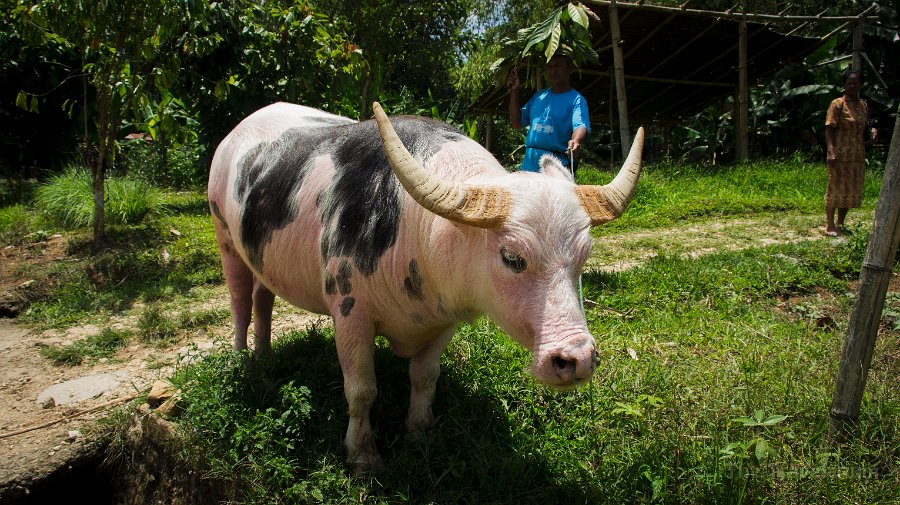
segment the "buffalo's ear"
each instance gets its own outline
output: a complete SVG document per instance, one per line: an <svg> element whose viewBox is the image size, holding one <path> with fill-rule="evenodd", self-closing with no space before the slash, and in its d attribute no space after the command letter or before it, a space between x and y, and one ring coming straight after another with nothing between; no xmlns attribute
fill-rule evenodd
<svg viewBox="0 0 900 505"><path fill-rule="evenodd" d="M546 154L539 159L539 165L543 174L553 177L562 178L574 183L574 177L567 167L565 167L554 155Z"/></svg>

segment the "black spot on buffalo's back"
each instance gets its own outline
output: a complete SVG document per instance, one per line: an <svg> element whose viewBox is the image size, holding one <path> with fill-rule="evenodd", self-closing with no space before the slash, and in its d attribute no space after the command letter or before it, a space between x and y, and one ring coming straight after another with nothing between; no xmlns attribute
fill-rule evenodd
<svg viewBox="0 0 900 505"><path fill-rule="evenodd" d="M352 290L352 285L350 281L352 274L352 269L349 262L346 260L342 260L339 266L336 278L338 289L341 295L348 295Z"/></svg>
<svg viewBox="0 0 900 505"><path fill-rule="evenodd" d="M301 187L313 155L331 128L308 129L289 129L271 144L256 146L242 158L241 173L236 192L239 199L244 195L241 219L240 236L252 265L261 271L264 248L276 230L283 228L295 219L297 210L293 203L294 197Z"/></svg>
<svg viewBox="0 0 900 505"><path fill-rule="evenodd" d="M239 172L238 179L235 185L235 197L238 201L242 201L250 184L251 178L255 180L256 177L250 177L253 172L256 165L256 161L262 151L267 147L268 143L262 142L246 151L238 163L238 168ZM260 165L256 171L262 168Z"/></svg>
<svg viewBox="0 0 900 505"><path fill-rule="evenodd" d="M335 163L336 173L331 185L319 202L324 230L321 246L323 259L340 256L350 257L363 276L371 275L376 269L379 259L396 242L401 211L402 188L390 169L375 121L367 122L334 129L342 131L332 155ZM416 117L393 117L391 122L401 140L414 157L425 162L445 143L465 138L462 134L445 123Z"/></svg>
<svg viewBox="0 0 900 505"><path fill-rule="evenodd" d="M423 281L419 271L417 262L415 259L411 259L409 263L409 275L404 280L404 290L409 297L419 300L423 300L423 287L422 285Z"/></svg>
<svg viewBox="0 0 900 505"><path fill-rule="evenodd" d="M352 297L345 297L340 304L340 312L343 317L347 317L350 313L355 304L355 299Z"/></svg>

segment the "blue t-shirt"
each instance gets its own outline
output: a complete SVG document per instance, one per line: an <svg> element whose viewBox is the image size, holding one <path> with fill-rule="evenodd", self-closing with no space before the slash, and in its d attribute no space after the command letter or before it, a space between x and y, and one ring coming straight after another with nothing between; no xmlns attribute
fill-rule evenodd
<svg viewBox="0 0 900 505"><path fill-rule="evenodd" d="M541 156L548 153L555 155L564 165L568 166L566 151L574 130L583 126L590 132L588 108L584 97L577 91L573 89L560 93L554 93L548 88L536 92L521 109L521 123L529 127L525 142L526 150L520 170L536 172L540 170L538 162Z"/></svg>

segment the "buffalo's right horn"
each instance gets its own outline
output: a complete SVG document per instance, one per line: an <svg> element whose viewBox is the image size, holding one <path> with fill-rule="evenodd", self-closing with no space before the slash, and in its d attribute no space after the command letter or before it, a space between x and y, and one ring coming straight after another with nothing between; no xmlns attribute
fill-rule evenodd
<svg viewBox="0 0 900 505"><path fill-rule="evenodd" d="M511 203L510 193L504 188L495 186L479 187L461 183L445 181L426 170L406 149L379 103L374 101L373 108L374 116L380 132L387 157L393 171L406 191L421 205L430 211L442 217L461 223L483 228L493 228L501 226L508 216Z"/></svg>
<svg viewBox="0 0 900 505"><path fill-rule="evenodd" d="M642 127L638 130L626 161L613 181L604 186L594 185L586 185L576 186L576 193L582 206L590 218L591 226L595 226L617 219L624 211L630 202L635 190L640 173L642 152L644 137L644 131Z"/></svg>

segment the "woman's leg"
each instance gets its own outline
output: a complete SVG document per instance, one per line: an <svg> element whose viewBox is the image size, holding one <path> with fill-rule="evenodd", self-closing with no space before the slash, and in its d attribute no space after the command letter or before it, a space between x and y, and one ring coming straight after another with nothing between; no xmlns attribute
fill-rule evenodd
<svg viewBox="0 0 900 505"><path fill-rule="evenodd" d="M826 230L826 234L831 235L835 235L838 233L838 229L835 223L835 208L830 206L826 206L826 217L827 221Z"/></svg>

